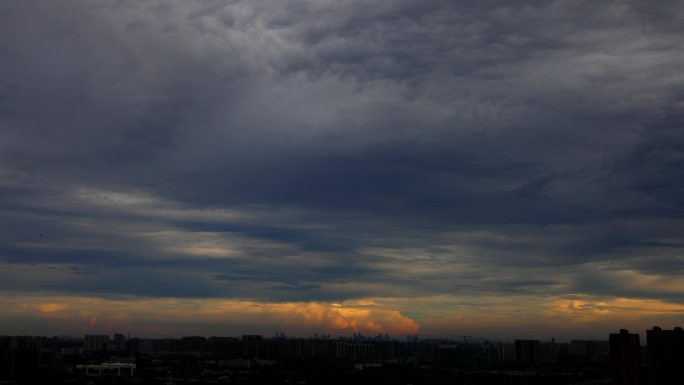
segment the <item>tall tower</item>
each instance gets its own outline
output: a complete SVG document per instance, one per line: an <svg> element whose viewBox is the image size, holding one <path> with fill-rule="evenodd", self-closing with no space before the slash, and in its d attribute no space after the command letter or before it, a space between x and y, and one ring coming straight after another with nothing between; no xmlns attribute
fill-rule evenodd
<svg viewBox="0 0 684 385"><path fill-rule="evenodd" d="M684 380L684 330L680 327L676 327L672 330L663 330L657 326L652 329L647 331L648 358L649 365L650 384L655 385L680 385Z"/></svg>
<svg viewBox="0 0 684 385"><path fill-rule="evenodd" d="M609 337L610 353L610 369L612 385L639 385L640 363L640 339L638 334L631 334L625 329L621 329L618 334L611 333Z"/></svg>

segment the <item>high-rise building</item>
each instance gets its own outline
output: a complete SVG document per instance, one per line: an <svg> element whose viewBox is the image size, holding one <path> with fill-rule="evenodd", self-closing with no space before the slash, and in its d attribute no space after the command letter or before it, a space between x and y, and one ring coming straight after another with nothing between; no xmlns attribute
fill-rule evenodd
<svg viewBox="0 0 684 385"><path fill-rule="evenodd" d="M611 380L613 385L640 385L640 339L638 334L631 334L625 329L621 329L619 333L613 333L609 334L610 365Z"/></svg>
<svg viewBox="0 0 684 385"><path fill-rule="evenodd" d="M114 345L116 346L116 350L121 351L125 350L126 346L126 337L122 334L117 334L119 333L115 334L114 335Z"/></svg>
<svg viewBox="0 0 684 385"><path fill-rule="evenodd" d="M542 365L546 365L555 364L559 362L559 355L567 353L569 349L569 345L566 343L558 343L553 339L550 341L542 342L540 345L540 360L539 360Z"/></svg>
<svg viewBox="0 0 684 385"><path fill-rule="evenodd" d="M106 350L109 339L109 335L86 335L84 339L84 351L101 351Z"/></svg>
<svg viewBox="0 0 684 385"><path fill-rule="evenodd" d="M541 344L539 340L515 340L515 349L516 361L523 362L529 365L539 365L541 362Z"/></svg>
<svg viewBox="0 0 684 385"><path fill-rule="evenodd" d="M663 330L657 326L652 329L647 331L648 360L649 370L650 384L657 385L681 385L684 381L684 331L681 327L677 327L672 330Z"/></svg>

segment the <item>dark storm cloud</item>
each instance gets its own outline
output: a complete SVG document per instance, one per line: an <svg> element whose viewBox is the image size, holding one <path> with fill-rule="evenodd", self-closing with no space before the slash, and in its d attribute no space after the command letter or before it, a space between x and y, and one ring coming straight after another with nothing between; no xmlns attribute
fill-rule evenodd
<svg viewBox="0 0 684 385"><path fill-rule="evenodd" d="M380 1L372 3L290 1L277 5L265 1L141 3L137 2L5 3L0 6L0 205L0 256L5 266L32 266L42 281L14 276L2 289L85 293L246 298L276 300L314 300L469 293L578 293L634 296L641 289L610 284L612 270L636 271L652 276L681 276L684 204L683 63L678 23L683 8L642 2L538 1ZM673 299L678 293L662 286L639 296Z"/></svg>

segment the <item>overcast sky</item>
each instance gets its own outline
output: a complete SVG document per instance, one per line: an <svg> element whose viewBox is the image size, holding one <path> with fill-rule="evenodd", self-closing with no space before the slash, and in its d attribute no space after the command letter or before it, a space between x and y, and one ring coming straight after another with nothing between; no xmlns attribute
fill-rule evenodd
<svg viewBox="0 0 684 385"><path fill-rule="evenodd" d="M117 331L141 335L227 335L283 331L291 335L373 333L548 338L603 338L619 328L684 325L684 4L680 1L476 1L400 0L44 1L0 1L0 312L0 334L80 334Z"/></svg>

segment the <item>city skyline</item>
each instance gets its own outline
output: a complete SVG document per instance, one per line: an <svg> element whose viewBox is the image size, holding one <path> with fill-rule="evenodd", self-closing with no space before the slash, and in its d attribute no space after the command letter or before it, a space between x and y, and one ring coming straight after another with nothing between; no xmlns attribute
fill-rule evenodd
<svg viewBox="0 0 684 385"><path fill-rule="evenodd" d="M480 340L464 335L457 339L428 339L407 335L404 341L386 335L366 336L356 333L350 338L317 335L306 338L289 337L279 332L270 337L260 335L166 338L139 338L121 334L93 334L80 337L0 336L0 378L18 383L33 383L47 379L53 383L193 383L292 383L294 378L298 383L361 383L407 383L467 383L475 385L491 385L504 383L524 385L568 384L587 385L679 385L683 374L684 346L684 329L677 327L670 330L654 327L646 331L646 342L639 335L622 328L600 340L543 341L532 339L516 339L512 341Z"/></svg>
<svg viewBox="0 0 684 385"><path fill-rule="evenodd" d="M60 1L0 2L0 334L98 334L119 331L144 336L271 334L277 330L293 336L371 334L547 339L599 338L622 328L640 332L657 325L667 330L684 323L684 97L683 3L678 1L500 1L320 0L132 1Z"/></svg>
<svg viewBox="0 0 684 385"><path fill-rule="evenodd" d="M394 335L387 333L367 334L356 332L349 334L328 334L315 332L309 335L290 335L277 330L268 334L240 333L236 334L198 335L135 335L124 330L106 331L105 332L80 335L72 335L64 333L49 335L36 335L24 334L20 335L0 334L0 337L9 338L41 338L56 339L66 341L78 341L87 343L88 338L92 338L101 342L103 347L108 343L114 343L120 338L124 341L133 339L148 340L176 340L200 338L208 340L214 338L243 339L256 337L263 340L282 340L286 339L303 340L319 339L324 340L354 340L408 342L430 342L434 343L442 341L454 344L477 345L491 343L503 343L512 344L518 341L535 341L543 343L549 343L568 344L574 342L598 342L608 344L610 335L619 333L623 330L640 337L640 346L646 346L649 334L659 333L664 330L668 333L680 333L670 341L678 345L682 330L682 326L676 326L669 330L656 325L646 330L636 330L620 329L619 331L613 330L609 333L598 338L592 338L580 336L565 340L552 337L547 339L541 338L531 338L527 335L515 336L509 339L490 338L486 336L457 335L423 336L416 334L410 335Z"/></svg>

